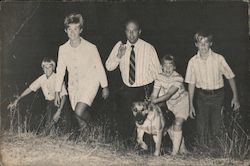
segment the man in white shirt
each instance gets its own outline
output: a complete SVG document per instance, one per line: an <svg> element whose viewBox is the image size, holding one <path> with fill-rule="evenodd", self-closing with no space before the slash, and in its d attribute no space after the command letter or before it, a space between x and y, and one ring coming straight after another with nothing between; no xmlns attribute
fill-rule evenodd
<svg viewBox="0 0 250 166"><path fill-rule="evenodd" d="M130 107L133 101L142 101L150 95L153 87L153 83L159 73L161 73L161 68L157 53L154 47L150 44L143 40L139 38L141 31L139 24L136 20L129 20L126 24L125 34L127 38L127 42L123 43L120 41L115 45L110 54L106 62L106 67L108 71L113 71L119 66L122 78L124 84L121 91L118 92L117 97L117 103L119 108L118 117L118 122L120 134L125 138L131 136L134 129L134 122L132 114Z"/></svg>

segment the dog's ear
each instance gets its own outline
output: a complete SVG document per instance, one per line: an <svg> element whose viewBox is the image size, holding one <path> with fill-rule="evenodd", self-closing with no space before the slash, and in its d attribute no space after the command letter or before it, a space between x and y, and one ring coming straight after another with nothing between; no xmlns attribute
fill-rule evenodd
<svg viewBox="0 0 250 166"><path fill-rule="evenodd" d="M131 111L136 112L137 112L136 105L135 103L132 103L131 107Z"/></svg>

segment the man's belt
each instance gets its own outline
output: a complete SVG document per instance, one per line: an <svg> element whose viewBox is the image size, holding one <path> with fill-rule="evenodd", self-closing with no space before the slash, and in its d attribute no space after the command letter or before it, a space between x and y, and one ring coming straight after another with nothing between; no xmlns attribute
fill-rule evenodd
<svg viewBox="0 0 250 166"><path fill-rule="evenodd" d="M209 90L198 88L198 91L206 95L212 95L220 93L224 91L224 88L223 87L218 89L213 90Z"/></svg>

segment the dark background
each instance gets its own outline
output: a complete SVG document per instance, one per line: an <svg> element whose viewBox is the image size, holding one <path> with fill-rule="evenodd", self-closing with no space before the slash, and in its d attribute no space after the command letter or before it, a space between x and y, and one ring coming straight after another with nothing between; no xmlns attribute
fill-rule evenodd
<svg viewBox="0 0 250 166"><path fill-rule="evenodd" d="M1 4L0 27L1 43L1 105L2 127L8 128L8 113L6 109L7 104L12 100L14 94L20 94L34 80L43 73L40 65L44 56L49 56L57 59L57 55L58 47L67 41L67 36L65 32L63 23L65 16L72 12L80 12L85 20L82 36L89 41L96 45L100 53L103 63L107 60L110 52L116 42L124 38L124 24L127 19L132 18L136 18L140 22L142 31L141 38L152 44L156 49L160 58L167 53L172 53L177 59L177 71L184 76L188 61L197 51L193 42L193 36L196 31L205 27L209 29L214 35L213 50L224 56L236 75L237 84L242 107L241 111L245 118L249 112L248 102L249 93L248 82L249 72L248 67L249 63L248 36L248 8L247 3L239 2L166 2L162 1L157 3L149 2L108 2L104 3L76 2L6 2ZM121 79L119 69L112 72L107 72L111 96L107 105L101 99L99 92L93 104L94 112L100 115L113 109L112 102L112 96L121 85ZM40 113L39 109L44 105L43 95L40 91L34 95L30 95L23 100L23 107L29 108L34 121ZM227 102L231 97L231 91L226 82Z"/></svg>

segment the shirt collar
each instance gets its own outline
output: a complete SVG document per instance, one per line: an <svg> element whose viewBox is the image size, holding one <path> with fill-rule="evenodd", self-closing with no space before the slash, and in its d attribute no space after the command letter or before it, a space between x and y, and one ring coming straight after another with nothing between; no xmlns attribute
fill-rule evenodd
<svg viewBox="0 0 250 166"><path fill-rule="evenodd" d="M79 46L83 44L84 42L84 40L81 36L80 39L80 45ZM70 40L67 41L68 46L72 48L74 47L71 47L70 42ZM77 46L76 48L78 48Z"/></svg>
<svg viewBox="0 0 250 166"><path fill-rule="evenodd" d="M55 75L54 71L48 79L46 75L45 73L44 75L47 80L49 80L55 76Z"/></svg>
<svg viewBox="0 0 250 166"><path fill-rule="evenodd" d="M213 51L210 49L209 48L208 57L208 58L212 56ZM198 50L197 55L197 56L200 60L201 58L201 56Z"/></svg>
<svg viewBox="0 0 250 166"><path fill-rule="evenodd" d="M135 48L141 43L141 39L140 38L135 42L137 43L131 44L127 39L126 45L130 47L131 47L133 44Z"/></svg>

